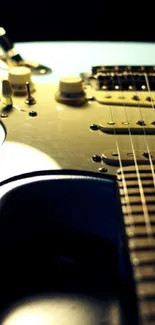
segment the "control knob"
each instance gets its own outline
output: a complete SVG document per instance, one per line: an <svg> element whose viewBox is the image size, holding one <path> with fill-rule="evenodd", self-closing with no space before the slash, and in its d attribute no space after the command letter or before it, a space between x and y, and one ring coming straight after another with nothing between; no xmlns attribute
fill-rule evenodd
<svg viewBox="0 0 155 325"><path fill-rule="evenodd" d="M13 93L16 95L26 95L27 93L26 83L28 82L30 86L31 94L34 90L34 85L31 79L31 71L29 68L25 67L13 67L9 69L8 79L12 87Z"/></svg>
<svg viewBox="0 0 155 325"><path fill-rule="evenodd" d="M58 91L56 93L55 97L58 102L68 105L77 106L84 104L86 101L85 93L84 91L82 78L80 77L64 77L60 79Z"/></svg>

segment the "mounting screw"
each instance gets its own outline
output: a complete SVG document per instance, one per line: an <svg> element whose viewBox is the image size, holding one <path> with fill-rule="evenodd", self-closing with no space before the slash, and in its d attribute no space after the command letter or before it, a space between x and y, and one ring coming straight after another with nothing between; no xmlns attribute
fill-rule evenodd
<svg viewBox="0 0 155 325"><path fill-rule="evenodd" d="M88 96L87 99L89 101L94 101L95 99L95 97L93 96Z"/></svg>
<svg viewBox="0 0 155 325"><path fill-rule="evenodd" d="M37 112L35 111L31 111L30 113L29 111L29 116L33 117L37 116Z"/></svg>
<svg viewBox="0 0 155 325"><path fill-rule="evenodd" d="M155 125L155 121L154 121L150 124Z"/></svg>
<svg viewBox="0 0 155 325"><path fill-rule="evenodd" d="M104 167L102 167L98 169L99 172L104 173L108 171L108 169Z"/></svg>
<svg viewBox="0 0 155 325"><path fill-rule="evenodd" d="M26 99L25 102L25 103L29 105L33 105L37 103L36 102L34 98L32 97L30 97Z"/></svg>
<svg viewBox="0 0 155 325"><path fill-rule="evenodd" d="M99 128L100 127L96 124L91 124L90 127L91 130L98 130Z"/></svg>
<svg viewBox="0 0 155 325"><path fill-rule="evenodd" d="M101 156L97 155L93 155L92 160L95 162L101 162Z"/></svg>
<svg viewBox="0 0 155 325"><path fill-rule="evenodd" d="M0 116L2 118L7 118L8 116L8 114L4 113L3 112Z"/></svg>

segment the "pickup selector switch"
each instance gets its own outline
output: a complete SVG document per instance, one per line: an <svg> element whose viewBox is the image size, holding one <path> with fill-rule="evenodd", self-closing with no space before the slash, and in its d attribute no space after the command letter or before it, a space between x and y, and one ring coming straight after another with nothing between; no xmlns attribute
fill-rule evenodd
<svg viewBox="0 0 155 325"><path fill-rule="evenodd" d="M28 96L25 102L25 103L29 105L33 105L37 103L36 102L35 98L31 96L30 85L29 81L28 83L27 81L26 84L27 94Z"/></svg>

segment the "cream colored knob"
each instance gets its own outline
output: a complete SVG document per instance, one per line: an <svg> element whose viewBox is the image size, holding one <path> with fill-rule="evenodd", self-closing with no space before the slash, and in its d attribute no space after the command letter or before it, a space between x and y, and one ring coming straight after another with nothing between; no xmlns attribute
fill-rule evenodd
<svg viewBox="0 0 155 325"><path fill-rule="evenodd" d="M29 68L25 67L13 67L9 69L9 72L8 79L10 82L14 93L18 94L25 93L25 94L27 93L26 86L26 82L29 82L30 84L31 91L35 90L34 89L34 86L31 80L31 71Z"/></svg>
<svg viewBox="0 0 155 325"><path fill-rule="evenodd" d="M86 102L85 93L83 87L83 83L81 78L79 77L62 77L59 83L59 88L56 94L56 100L59 102L64 103L68 105L80 105Z"/></svg>

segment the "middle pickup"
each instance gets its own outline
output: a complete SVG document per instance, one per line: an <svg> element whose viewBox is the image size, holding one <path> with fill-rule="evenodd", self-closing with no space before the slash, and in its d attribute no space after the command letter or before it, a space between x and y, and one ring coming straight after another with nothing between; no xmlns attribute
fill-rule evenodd
<svg viewBox="0 0 155 325"><path fill-rule="evenodd" d="M109 121L104 120L99 123L98 126L98 130L99 130L105 133L112 134L130 134L128 133L137 134L142 134L146 133L147 134L155 134L155 121L147 120L133 120L129 122L124 120L120 121L121 120Z"/></svg>

